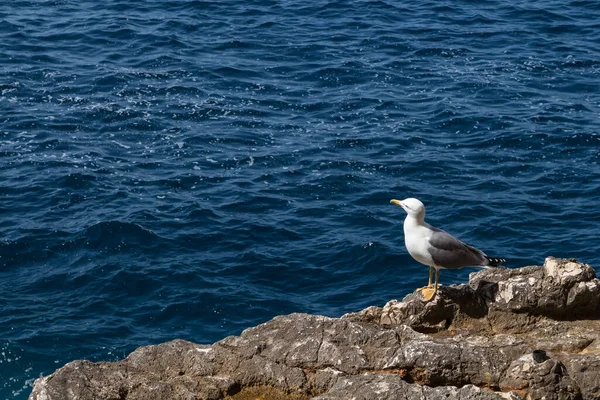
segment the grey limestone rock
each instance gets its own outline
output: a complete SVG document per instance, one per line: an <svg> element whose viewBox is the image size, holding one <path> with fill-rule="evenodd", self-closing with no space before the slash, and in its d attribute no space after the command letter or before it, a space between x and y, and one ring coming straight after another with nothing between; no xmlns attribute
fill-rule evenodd
<svg viewBox="0 0 600 400"><path fill-rule="evenodd" d="M572 260L548 258L543 266L514 269L490 269L471 274L469 285L442 287L432 302L425 302L419 293L410 294L402 301L390 301L383 307L373 307L338 318L301 314L281 316L210 345L200 345L180 340L153 346L140 347L123 360L113 363L74 361L35 382L30 400L86 399L285 399L296 400L311 399L491 399L581 399L600 400L600 285L592 268Z"/></svg>
<svg viewBox="0 0 600 400"><path fill-rule="evenodd" d="M500 388L505 391L513 390L526 392L529 399L540 399L575 400L583 398L577 384L568 374L564 365L559 361L551 359L542 352L543 356L536 356L536 353L527 354L513 361L504 375L500 383Z"/></svg>
<svg viewBox="0 0 600 400"><path fill-rule="evenodd" d="M368 373L359 375L349 376L338 380L334 386L326 393L312 399L317 400L346 400L350 399L363 400L379 400L416 399L439 400L455 399L466 400L515 400L522 399L517 394L497 392L480 388L473 385L466 385L459 388L452 386L431 387L422 385L408 383L398 375L390 374L376 374Z"/></svg>

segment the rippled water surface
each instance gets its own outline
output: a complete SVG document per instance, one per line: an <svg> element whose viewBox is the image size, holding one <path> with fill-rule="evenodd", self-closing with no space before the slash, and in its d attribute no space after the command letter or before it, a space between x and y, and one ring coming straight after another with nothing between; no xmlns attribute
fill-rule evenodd
<svg viewBox="0 0 600 400"><path fill-rule="evenodd" d="M403 245L403 210L388 203L391 198L418 197L427 205L428 220L492 255L507 258L508 268L541 263L547 255L576 257L599 268L600 140L600 7L596 1L420 1L409 3L374 1L206 1L41 0L0 3L0 398L26 399L34 379L74 359L117 360L139 346L180 338L207 344L283 313L305 312L336 316L404 296L427 281L427 269L410 258ZM465 282L472 269L442 272L442 284Z"/></svg>

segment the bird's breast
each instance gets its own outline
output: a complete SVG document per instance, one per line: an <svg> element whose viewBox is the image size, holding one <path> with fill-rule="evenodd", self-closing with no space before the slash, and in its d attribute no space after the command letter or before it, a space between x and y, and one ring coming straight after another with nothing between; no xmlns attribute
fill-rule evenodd
<svg viewBox="0 0 600 400"><path fill-rule="evenodd" d="M416 227L409 227L411 233L407 235L407 230L405 226L405 245L410 255L417 261L423 264L431 266L435 265L428 249L429 245L428 235L429 231L418 226Z"/></svg>

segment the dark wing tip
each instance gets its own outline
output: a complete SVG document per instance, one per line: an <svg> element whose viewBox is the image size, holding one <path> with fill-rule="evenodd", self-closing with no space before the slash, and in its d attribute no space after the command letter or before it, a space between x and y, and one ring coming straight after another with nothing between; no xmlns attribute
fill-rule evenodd
<svg viewBox="0 0 600 400"><path fill-rule="evenodd" d="M498 266L502 263L506 261L505 259L501 258L495 258L485 256L488 261L490 266L494 266L494 267Z"/></svg>

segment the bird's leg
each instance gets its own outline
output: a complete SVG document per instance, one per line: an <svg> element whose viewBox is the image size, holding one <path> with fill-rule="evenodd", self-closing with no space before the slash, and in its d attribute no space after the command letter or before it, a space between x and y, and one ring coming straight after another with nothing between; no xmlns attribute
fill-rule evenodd
<svg viewBox="0 0 600 400"><path fill-rule="evenodd" d="M422 293L424 298L428 301L432 300L436 293L437 293L439 278L440 271L438 268L436 271L435 283L433 288L430 287L426 288L422 288ZM433 269L433 268L429 267L431 268L430 273L430 275Z"/></svg>
<svg viewBox="0 0 600 400"><path fill-rule="evenodd" d="M428 289L431 289L432 287L432 280L434 268L430 266L429 275L429 282L427 286L420 288L416 289L417 293L418 292Z"/></svg>

